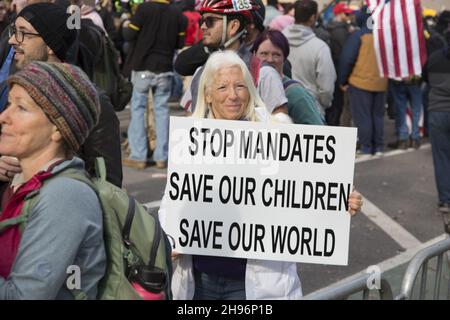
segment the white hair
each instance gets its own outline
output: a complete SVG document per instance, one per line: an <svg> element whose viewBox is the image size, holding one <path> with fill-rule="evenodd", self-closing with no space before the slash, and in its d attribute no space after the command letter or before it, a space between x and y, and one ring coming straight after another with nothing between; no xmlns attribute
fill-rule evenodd
<svg viewBox="0 0 450 320"><path fill-rule="evenodd" d="M249 101L244 114L244 119L251 121L257 121L255 110L256 107L265 107L265 105L258 94L251 75L244 61L233 51L229 50L218 51L211 54L205 65L200 80L197 101L195 110L192 116L195 118L213 118L214 116L210 109L212 107L206 102L206 97L210 90L216 74L223 68L236 67L241 69L245 82L249 92Z"/></svg>

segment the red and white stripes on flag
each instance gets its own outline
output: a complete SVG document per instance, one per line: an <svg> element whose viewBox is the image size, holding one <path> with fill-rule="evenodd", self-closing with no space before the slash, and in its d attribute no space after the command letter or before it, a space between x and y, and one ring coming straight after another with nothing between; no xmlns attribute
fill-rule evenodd
<svg viewBox="0 0 450 320"><path fill-rule="evenodd" d="M415 75L420 76L422 72L422 67L426 61L426 51L422 19L422 13L420 0L366 0L368 6L372 13L374 41L377 59L378 64L381 76L393 79L403 79Z"/></svg>

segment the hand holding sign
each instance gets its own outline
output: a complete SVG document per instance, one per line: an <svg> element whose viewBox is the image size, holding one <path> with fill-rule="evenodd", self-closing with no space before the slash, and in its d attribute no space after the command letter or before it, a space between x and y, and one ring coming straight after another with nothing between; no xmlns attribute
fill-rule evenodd
<svg viewBox="0 0 450 320"><path fill-rule="evenodd" d="M361 210L363 202L361 194L355 190L354 186L352 192L350 195L348 203L349 210L348 211L352 217L354 215Z"/></svg>

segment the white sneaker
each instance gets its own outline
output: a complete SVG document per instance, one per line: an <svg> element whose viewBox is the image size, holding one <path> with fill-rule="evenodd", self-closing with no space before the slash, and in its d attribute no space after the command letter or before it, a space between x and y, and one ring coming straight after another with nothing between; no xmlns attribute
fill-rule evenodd
<svg viewBox="0 0 450 320"><path fill-rule="evenodd" d="M383 157L384 153L380 151L379 151L375 153L374 156L379 158L382 157Z"/></svg>
<svg viewBox="0 0 450 320"><path fill-rule="evenodd" d="M361 160L367 160L371 158L372 158L372 154L361 153L357 152L356 155L356 159Z"/></svg>

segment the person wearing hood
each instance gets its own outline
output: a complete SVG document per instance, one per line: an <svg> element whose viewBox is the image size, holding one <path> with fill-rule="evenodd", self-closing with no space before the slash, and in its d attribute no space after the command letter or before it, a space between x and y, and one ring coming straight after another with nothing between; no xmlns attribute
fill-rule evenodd
<svg viewBox="0 0 450 320"><path fill-rule="evenodd" d="M283 33L289 41L290 49L290 61L292 65L292 75L293 79L299 81L301 85L309 91L318 102L322 116L325 116L325 111L331 104L333 98L334 86L336 79L336 73L333 63L330 49L327 44L316 36L312 28L314 26L318 16L318 7L316 2L312 0L301 0L295 3L295 24L287 27L283 31Z"/></svg>
<svg viewBox="0 0 450 320"><path fill-rule="evenodd" d="M368 20L370 16L367 12L367 8L363 7L360 11L356 13L356 19L360 29L352 34L348 39L343 47L339 63L339 69L338 82L342 90L348 92L350 109L354 121L358 129L358 139L361 146L357 153L359 157L371 157L373 153L378 156L382 155L384 148L384 138L383 134L384 126L383 120L385 100L385 92L387 89L387 79L381 78L377 63L372 30L368 28Z"/></svg>

